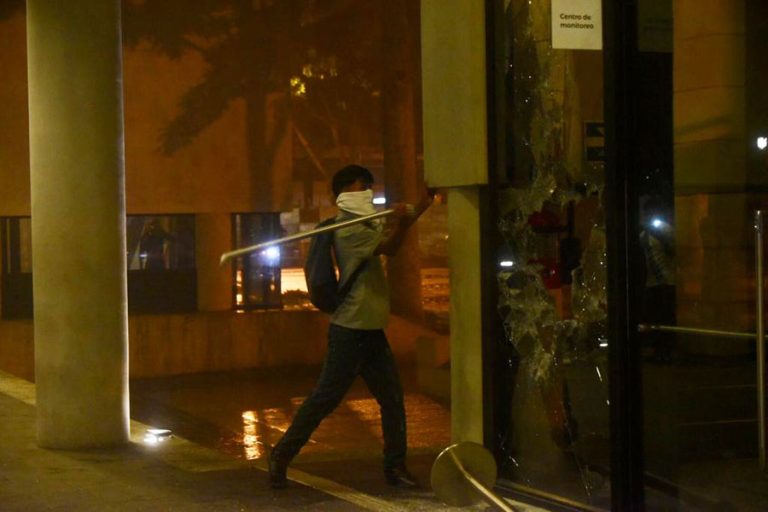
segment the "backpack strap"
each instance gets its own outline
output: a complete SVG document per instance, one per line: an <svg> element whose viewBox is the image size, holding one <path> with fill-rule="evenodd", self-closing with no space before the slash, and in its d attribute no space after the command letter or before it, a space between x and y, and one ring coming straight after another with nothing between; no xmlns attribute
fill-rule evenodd
<svg viewBox="0 0 768 512"><path fill-rule="evenodd" d="M339 288L338 293L339 299L339 303L341 304L351 289L358 276L361 274L365 267L367 267L368 260L364 260L354 271L347 280L343 286Z"/></svg>
<svg viewBox="0 0 768 512"><path fill-rule="evenodd" d="M357 278L367 266L368 261L367 259L360 263L347 280L343 286L339 287L338 292L339 302L339 306L343 302L346 296L350 291L353 285ZM335 244L333 244L334 252L335 254ZM333 235L335 239L335 231Z"/></svg>
<svg viewBox="0 0 768 512"><path fill-rule="evenodd" d="M350 291L358 277L363 271L367 267L368 259L366 259L357 266L357 267L349 277L343 286L339 287L337 292L339 303L337 304L341 305ZM332 224L337 222L337 218L331 218L326 220L323 224ZM335 239L335 231L331 234ZM335 244L332 244L335 254Z"/></svg>
<svg viewBox="0 0 768 512"><path fill-rule="evenodd" d="M357 278L367 266L368 261L367 259L361 262L346 281L343 286L339 287L338 291L339 305L343 302L346 296L350 291ZM327 223L332 224L336 222L339 222L338 217L329 219ZM336 234L334 230L332 234L334 240ZM335 244L332 244L334 251L334 257L335 255ZM346 220L343 217L342 220Z"/></svg>

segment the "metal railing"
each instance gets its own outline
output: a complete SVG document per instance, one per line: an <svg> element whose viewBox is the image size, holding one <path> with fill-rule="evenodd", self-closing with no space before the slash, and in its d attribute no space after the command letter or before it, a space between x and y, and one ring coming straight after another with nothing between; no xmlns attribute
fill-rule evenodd
<svg viewBox="0 0 768 512"><path fill-rule="evenodd" d="M764 210L756 210L754 219L755 239L755 250L756 268L755 272L756 290L756 343L757 375L758 427L758 443L760 467L765 471L766 465L765 396L765 340L764 317L764 267L763 263L764 229Z"/></svg>
<svg viewBox="0 0 768 512"><path fill-rule="evenodd" d="M755 332L742 332L653 324L638 324L638 332L665 332L739 339L756 339L756 374L759 464L761 469L766 470L766 430L765 387L766 386L764 300L764 240L765 210L756 210L754 215L755 245L756 321Z"/></svg>

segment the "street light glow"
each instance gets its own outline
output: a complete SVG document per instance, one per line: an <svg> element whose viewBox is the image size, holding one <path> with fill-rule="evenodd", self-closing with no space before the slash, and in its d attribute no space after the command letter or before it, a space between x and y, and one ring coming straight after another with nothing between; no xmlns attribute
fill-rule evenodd
<svg viewBox="0 0 768 512"><path fill-rule="evenodd" d="M270 262L277 262L280 258L280 249L277 247L270 247L265 249L263 253L264 257Z"/></svg>

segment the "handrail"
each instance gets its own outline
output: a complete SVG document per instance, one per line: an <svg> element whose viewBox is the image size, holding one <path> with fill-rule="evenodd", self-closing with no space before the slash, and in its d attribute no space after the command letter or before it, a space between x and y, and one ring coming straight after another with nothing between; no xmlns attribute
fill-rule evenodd
<svg viewBox="0 0 768 512"><path fill-rule="evenodd" d="M762 470L766 469L765 390L765 343L764 320L764 256L763 252L764 242L763 238L764 224L764 211L757 209L755 213L754 221L755 237L755 252L756 268L755 272L756 292L756 334L757 384L758 432L759 464Z"/></svg>
<svg viewBox="0 0 768 512"><path fill-rule="evenodd" d="M697 328L676 326L653 324L639 324L637 328L639 332L648 332L652 331L663 332L668 332L686 334L698 334L700 335L744 339L752 339L756 338L756 333L752 332L742 332Z"/></svg>
<svg viewBox="0 0 768 512"><path fill-rule="evenodd" d="M740 339L755 339L756 345L756 373L759 465L762 470L766 470L766 414L765 391L766 380L764 298L764 240L765 210L757 210L754 214L755 248L756 323L755 332L741 332L652 324L641 324L637 326L638 332L649 332L653 331L686 334L692 334Z"/></svg>
<svg viewBox="0 0 768 512"><path fill-rule="evenodd" d="M758 456L760 463L760 469L766 470L766 446L765 389L765 308L764 292L765 284L764 253L763 249L764 245L763 234L765 223L765 210L755 210L755 332L724 331L715 329L701 329L697 327L682 327L674 325L640 324L637 327L638 332L647 332L656 331L686 334L698 334L704 336L715 336L723 338L755 339L757 366L757 436Z"/></svg>
<svg viewBox="0 0 768 512"><path fill-rule="evenodd" d="M765 391L765 302L764 298L765 276L763 247L764 247L763 233L765 224L765 210L755 210L755 332L724 331L715 329L701 329L697 327L682 327L674 325L640 324L637 327L638 332L649 332L653 331L668 332L683 334L697 334L703 336L715 336L723 338L754 339L756 347L757 371L757 435L758 457L760 464L760 469L766 470Z"/></svg>

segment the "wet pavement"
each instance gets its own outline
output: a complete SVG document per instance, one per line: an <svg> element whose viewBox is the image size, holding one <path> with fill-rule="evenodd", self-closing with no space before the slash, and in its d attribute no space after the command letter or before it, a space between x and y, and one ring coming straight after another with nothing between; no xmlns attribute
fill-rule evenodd
<svg viewBox="0 0 768 512"><path fill-rule="evenodd" d="M250 371L184 376L131 382L132 443L121 449L74 451L46 450L35 445L35 385L0 371L0 509L4 511L242 511L259 510L376 511L487 510L485 503L463 508L450 507L442 503L429 488L430 469L437 453L449 444L449 408L415 390L413 372L406 368L402 371L409 419L409 466L423 484L421 490L409 491L386 486L381 470L381 441L377 408L362 383L357 382L337 410L323 422L289 471L289 488L273 491L266 484L264 444L273 443L285 428L294 410L311 388L319 368L292 368L267 371ZM158 444L147 443L146 433L150 427L170 429L173 434ZM520 504L515 510L537 510Z"/></svg>
<svg viewBox="0 0 768 512"><path fill-rule="evenodd" d="M154 427L170 429L176 435L239 459L264 463L268 445L274 445L289 425L294 413L314 384L320 367L293 367L278 369L244 371L184 376L134 381L131 387L132 417ZM441 450L450 444L450 408L415 390L415 369L401 365L408 425L409 467L424 485L422 491L410 492L391 488L384 482L381 467L382 442L378 406L359 378L337 409L323 421L291 467L303 472L347 486L365 494L399 502L413 500L435 501L429 490L429 474L432 463Z"/></svg>
<svg viewBox="0 0 768 512"><path fill-rule="evenodd" d="M131 408L134 419L162 428L168 428L186 438L237 457L252 460L264 457L266 444L274 444L288 427L296 410L313 387L320 367L293 367L289 368L203 374L133 381L131 385ZM337 409L321 424L295 462L335 459L380 457L382 443L378 405L368 392L362 380L358 379ZM408 425L409 454L437 454L450 443L450 411L447 406L419 392L415 387L415 371L401 365Z"/></svg>
<svg viewBox="0 0 768 512"><path fill-rule="evenodd" d="M0 392L0 510L5 512L28 511L208 511L281 510L358 511L362 508L306 486L300 486L283 495L261 489L255 476L260 473L249 467L177 439L168 442L168 446L152 447L136 442L120 449L71 451L42 450L36 446L34 436L35 406ZM134 432L141 433L141 426L133 425Z"/></svg>

